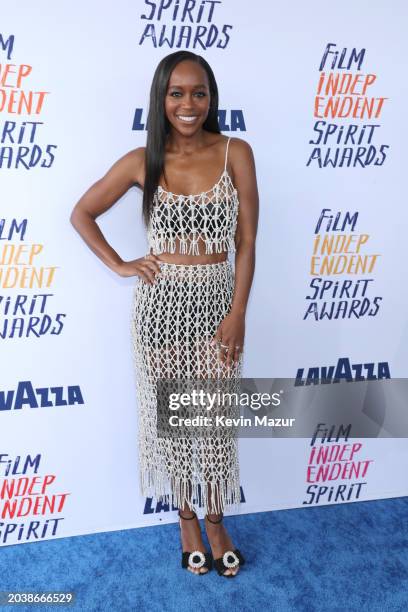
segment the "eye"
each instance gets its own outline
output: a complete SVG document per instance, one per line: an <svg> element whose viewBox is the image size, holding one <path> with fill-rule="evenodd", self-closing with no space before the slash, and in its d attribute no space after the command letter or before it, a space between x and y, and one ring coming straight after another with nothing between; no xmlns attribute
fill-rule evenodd
<svg viewBox="0 0 408 612"><path fill-rule="evenodd" d="M204 91L194 92L194 96L201 98L206 96L208 94ZM184 95L180 92L176 91L172 91L167 94L171 97L176 97Z"/></svg>

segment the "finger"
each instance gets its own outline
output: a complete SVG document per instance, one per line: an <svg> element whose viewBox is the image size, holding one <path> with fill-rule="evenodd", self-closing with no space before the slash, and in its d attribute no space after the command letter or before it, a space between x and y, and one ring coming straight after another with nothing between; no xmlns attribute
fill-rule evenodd
<svg viewBox="0 0 408 612"><path fill-rule="evenodd" d="M234 355L234 342L232 341L230 341L228 345L227 360L227 366L228 368L232 366L232 363Z"/></svg>
<svg viewBox="0 0 408 612"><path fill-rule="evenodd" d="M156 272L154 268L153 268L149 265L144 265L143 268L143 270L145 274L153 284L154 280L155 282Z"/></svg>
<svg viewBox="0 0 408 612"><path fill-rule="evenodd" d="M226 350L226 342L221 340L221 344L219 345L219 355L220 361L224 364L225 364L227 360L227 356L228 352ZM223 346L221 346L222 343Z"/></svg>
<svg viewBox="0 0 408 612"><path fill-rule="evenodd" d="M221 341L221 332L217 330L216 334L213 337L210 342L211 345L214 346L218 346Z"/></svg>
<svg viewBox="0 0 408 612"><path fill-rule="evenodd" d="M158 259L151 255L146 256L148 257L143 258L142 262L144 265L148 265L151 268L155 270L160 270L160 266L159 263L163 263Z"/></svg>
<svg viewBox="0 0 408 612"><path fill-rule="evenodd" d="M138 272L139 276L143 282L150 284L151 282L148 276L142 270Z"/></svg>
<svg viewBox="0 0 408 612"><path fill-rule="evenodd" d="M239 361L241 350L241 346L240 346L236 344L234 346L234 362L236 363L240 362Z"/></svg>
<svg viewBox="0 0 408 612"><path fill-rule="evenodd" d="M223 345L221 348L223 357L223 361L226 367L228 366L229 354L229 346L228 342L224 339L222 343Z"/></svg>
<svg viewBox="0 0 408 612"><path fill-rule="evenodd" d="M143 277L147 283L148 283L152 285L154 284L154 275L148 272L144 272Z"/></svg>
<svg viewBox="0 0 408 612"><path fill-rule="evenodd" d="M151 270L151 268L147 265L143 265L142 263L141 268L141 274L145 280L147 282L150 284L154 284L155 280L155 272Z"/></svg>
<svg viewBox="0 0 408 612"><path fill-rule="evenodd" d="M152 263L152 264L157 272L159 272L161 271L160 264L162 261L156 256L152 254L150 254L148 259L147 261Z"/></svg>
<svg viewBox="0 0 408 612"><path fill-rule="evenodd" d="M148 260L147 259L144 263L145 267L146 267L154 273L154 274L159 273L160 273L161 270L159 265L152 261Z"/></svg>

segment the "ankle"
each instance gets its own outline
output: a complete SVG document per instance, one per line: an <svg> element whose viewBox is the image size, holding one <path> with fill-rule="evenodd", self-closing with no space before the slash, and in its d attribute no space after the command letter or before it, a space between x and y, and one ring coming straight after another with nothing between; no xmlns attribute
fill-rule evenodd
<svg viewBox="0 0 408 612"><path fill-rule="evenodd" d="M179 508L178 513L179 517L180 517L185 520L191 520L197 517L195 511L189 509L185 509L181 510Z"/></svg>
<svg viewBox="0 0 408 612"><path fill-rule="evenodd" d="M207 512L206 517L209 523L214 524L218 524L222 522L223 518L223 513L217 513L219 514L212 513L208 513Z"/></svg>

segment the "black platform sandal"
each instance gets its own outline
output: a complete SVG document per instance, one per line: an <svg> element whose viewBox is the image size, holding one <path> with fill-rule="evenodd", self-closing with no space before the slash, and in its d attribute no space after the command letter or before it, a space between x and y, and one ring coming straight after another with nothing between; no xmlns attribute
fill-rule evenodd
<svg viewBox="0 0 408 612"><path fill-rule="evenodd" d="M222 557L213 560L213 564L219 575L228 578L232 578L236 576L236 574L225 574L226 569L232 569L238 566L240 567L245 564L245 559L238 548L233 550L228 550L224 553ZM223 514L219 520L212 520L206 515L207 520L211 523L216 524L220 523L224 519Z"/></svg>
<svg viewBox="0 0 408 612"><path fill-rule="evenodd" d="M204 575L210 572L213 564L213 560L211 552L207 552L195 551L191 552L186 551L182 552L182 556L181 567L187 569L189 565L190 567L198 569L204 567L209 570L206 572L198 572L198 575ZM193 511L193 516L189 517L183 517L178 509L178 514L181 518L185 520L189 520L193 519L197 517L196 513Z"/></svg>

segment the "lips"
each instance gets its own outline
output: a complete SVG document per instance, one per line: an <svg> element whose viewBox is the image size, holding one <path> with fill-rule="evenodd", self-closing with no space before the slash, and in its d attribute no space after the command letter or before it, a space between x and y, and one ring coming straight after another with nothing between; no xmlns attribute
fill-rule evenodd
<svg viewBox="0 0 408 612"><path fill-rule="evenodd" d="M186 123L191 123L199 116L195 115L177 115L177 118L182 121Z"/></svg>

